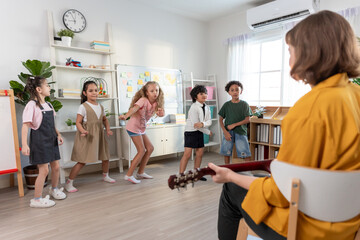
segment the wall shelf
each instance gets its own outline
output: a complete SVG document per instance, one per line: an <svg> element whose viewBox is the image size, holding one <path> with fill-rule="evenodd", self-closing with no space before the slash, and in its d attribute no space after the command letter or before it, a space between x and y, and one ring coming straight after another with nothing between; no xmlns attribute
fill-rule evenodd
<svg viewBox="0 0 360 240"><path fill-rule="evenodd" d="M54 44L51 44L51 46L55 48L67 50L74 51L85 52L93 54L99 54L106 55L115 54L115 52L109 52L96 50L84 48L76 47L71 47Z"/></svg>
<svg viewBox="0 0 360 240"><path fill-rule="evenodd" d="M80 71L84 71L101 72L107 73L111 72L115 72L115 70L109 69L100 69L94 68L78 67L73 67L61 65L54 65L56 68L68 70Z"/></svg>

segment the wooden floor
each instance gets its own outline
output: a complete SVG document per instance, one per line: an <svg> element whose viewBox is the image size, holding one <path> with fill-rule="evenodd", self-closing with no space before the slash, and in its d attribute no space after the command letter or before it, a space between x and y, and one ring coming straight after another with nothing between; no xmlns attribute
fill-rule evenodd
<svg viewBox="0 0 360 240"><path fill-rule="evenodd" d="M178 172L180 157L176 158L150 162L146 172L156 178L152 180L144 180L139 184L132 184L124 180L124 173L120 174L115 169L109 175L117 180L115 184L103 183L101 173L82 175L76 180L74 185L80 190L76 193L68 193L67 199L56 201L56 206L46 209L35 209L29 207L29 202L33 195L33 190L25 190L25 197L18 198L17 188L0 189L0 239L10 240L15 239L112 239L161 240L165 239L178 240L208 240L217 239L217 219L218 203L222 185L213 183L210 176L206 176L209 181L196 183L194 189L189 186L187 190L178 191L168 189L167 180L170 175ZM217 164L223 164L223 157L215 153L205 153L202 166L211 161ZM190 159L188 169L194 166Z"/></svg>

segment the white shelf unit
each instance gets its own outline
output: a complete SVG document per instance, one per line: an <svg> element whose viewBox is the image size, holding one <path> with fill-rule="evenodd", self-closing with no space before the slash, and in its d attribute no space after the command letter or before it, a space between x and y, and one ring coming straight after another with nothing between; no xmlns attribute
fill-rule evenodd
<svg viewBox="0 0 360 240"><path fill-rule="evenodd" d="M184 112L187 119L187 114L190 107L192 103L191 97L189 97L190 88L192 88L196 85L203 85L206 87L213 87L213 93L211 99L206 100L206 104L213 109L212 120L212 124L209 129L213 132L213 136L210 137L210 142L205 144L205 147L209 147L213 146L220 145L221 141L221 135L218 115L219 107L217 89L216 75L212 74L207 75L207 79L195 79L192 72L188 74L183 74L183 90L184 108ZM209 98L209 93L208 96Z"/></svg>
<svg viewBox="0 0 360 240"><path fill-rule="evenodd" d="M81 79L85 77L100 77L106 80L109 98L98 98L102 105L116 115L110 117L109 121L114 134L109 138L109 147L111 156L110 161L118 161L119 171L123 172L123 164L121 160L120 133L121 128L117 117L118 111L118 106L115 74L114 65L114 57L115 51L112 44L112 29L109 23L106 27L107 34L106 39L110 44L110 51L108 52L94 50L89 48L73 47L63 46L55 43L54 38L55 32L52 12L48 10L48 32L50 52L50 61L51 65L57 67L53 70L52 79L55 83L53 85L55 92L56 99L62 103L63 107L57 114L55 123L57 128L62 134L64 139L64 143L60 148L61 159L60 162L61 169L60 174L60 182L65 183L65 169L72 167L75 163L70 160L76 130L65 129L65 120L69 118L75 121L77 110L80 104L80 97L58 97L58 90L62 88L81 89ZM82 62L82 60L94 63L110 65L110 69L100 69L84 67L70 67L65 65L66 58L71 57Z"/></svg>

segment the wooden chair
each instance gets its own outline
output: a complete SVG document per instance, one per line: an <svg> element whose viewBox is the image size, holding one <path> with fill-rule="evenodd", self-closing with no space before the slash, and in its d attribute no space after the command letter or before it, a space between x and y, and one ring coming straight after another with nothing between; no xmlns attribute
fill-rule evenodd
<svg viewBox="0 0 360 240"><path fill-rule="evenodd" d="M339 222L346 221L360 214L360 188L358 183L360 182L360 170L356 171L335 171L302 167L276 160L271 163L271 173L279 189L284 196L290 203L290 208L288 230L288 240L296 240L296 231L298 214L298 210L315 219L330 222ZM247 238L248 232L248 227L243 219L240 222L237 240L242 240ZM360 240L360 228L356 235L355 240ZM258 237L255 233L251 235Z"/></svg>

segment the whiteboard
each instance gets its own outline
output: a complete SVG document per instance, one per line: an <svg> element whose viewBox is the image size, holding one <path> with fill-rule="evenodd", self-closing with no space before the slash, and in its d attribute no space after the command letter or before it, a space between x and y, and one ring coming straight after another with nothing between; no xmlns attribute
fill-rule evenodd
<svg viewBox="0 0 360 240"><path fill-rule="evenodd" d="M14 140L13 127L11 111L10 102L10 97L0 96L0 151L1 155L0 160L0 172L13 169L17 169L16 160Z"/></svg>
<svg viewBox="0 0 360 240"><path fill-rule="evenodd" d="M176 69L155 68L151 67L137 66L117 64L116 67L117 75L117 83L119 103L119 113L121 114L128 111L133 97L138 90L149 81L157 81L164 93L164 99L165 103L164 107L165 111L165 117L159 118L154 117L152 121L159 122L164 122L168 120L167 116L170 114L183 113L183 105L182 82L182 74L180 70Z"/></svg>

